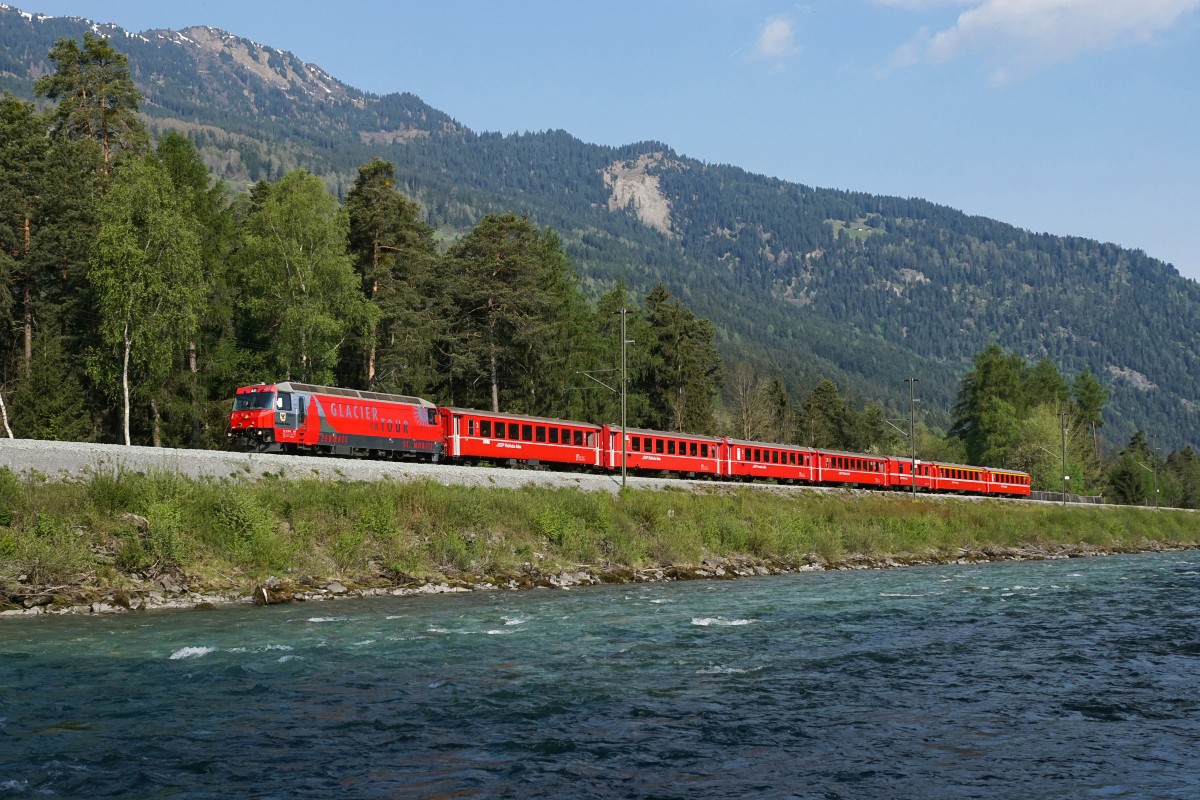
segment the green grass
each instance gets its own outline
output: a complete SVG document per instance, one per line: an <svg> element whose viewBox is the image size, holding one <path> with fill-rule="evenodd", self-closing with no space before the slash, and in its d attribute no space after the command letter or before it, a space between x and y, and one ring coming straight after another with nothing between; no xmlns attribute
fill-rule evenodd
<svg viewBox="0 0 1200 800"><path fill-rule="evenodd" d="M40 586L76 585L97 589L125 588L144 576L172 569L208 586L247 586L270 575L335 578L366 584L450 574L503 575L521 571L527 563L547 571L584 564L628 568L698 563L709 556L742 556L796 563L815 559L834 562L856 557L937 558L997 546L1085 544L1118 551L1200 543L1200 515L1182 512L1024 505L1001 501L969 502L839 493L759 491L625 491L619 495L532 487L513 490L442 485L430 482L286 480L280 478L195 480L172 474L100 470L78 481L54 481L0 469L0 591L15 591L19 575Z"/></svg>

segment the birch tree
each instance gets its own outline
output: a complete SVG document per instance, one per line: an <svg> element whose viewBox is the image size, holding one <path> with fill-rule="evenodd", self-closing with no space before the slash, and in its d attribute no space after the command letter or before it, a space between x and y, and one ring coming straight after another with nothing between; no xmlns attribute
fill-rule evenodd
<svg viewBox="0 0 1200 800"><path fill-rule="evenodd" d="M194 335L204 293L197 231L184 200L175 191L168 174L154 158L129 160L118 170L100 206L100 231L94 247L89 279L96 293L104 351L93 364L102 379L118 372L122 401L122 427L124 444L131 445L130 418L132 382L137 378L152 386L170 371L173 354Z"/></svg>
<svg viewBox="0 0 1200 800"><path fill-rule="evenodd" d="M359 282L347 251L348 218L318 178L300 169L287 173L277 184L258 192L262 197L257 209L250 215L242 262L248 310L267 340L268 358L280 379L298 379L308 382L332 382L340 347L353 332L369 329L376 313L360 293Z"/></svg>

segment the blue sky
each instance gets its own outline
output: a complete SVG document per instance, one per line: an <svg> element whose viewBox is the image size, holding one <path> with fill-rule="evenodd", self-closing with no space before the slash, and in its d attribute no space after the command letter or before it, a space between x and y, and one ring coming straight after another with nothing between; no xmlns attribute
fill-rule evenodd
<svg viewBox="0 0 1200 800"><path fill-rule="evenodd" d="M755 0L691 0L593 3L551 2L306 2L204 0L185 3L114 0L6 0L22 10L113 22L133 31L207 24L295 53L349 84L373 92L410 91L476 130L520 131L562 128L590 142L614 145L649 139L662 140L683 154L813 185L923 198L1039 231L1086 236L1138 248L1174 264L1185 275L1200 280L1200 0L813 0L804 4Z"/></svg>

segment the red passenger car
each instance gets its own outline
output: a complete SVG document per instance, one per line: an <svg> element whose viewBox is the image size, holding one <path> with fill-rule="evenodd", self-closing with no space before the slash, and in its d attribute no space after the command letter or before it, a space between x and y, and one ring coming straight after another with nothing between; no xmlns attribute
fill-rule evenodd
<svg viewBox="0 0 1200 800"><path fill-rule="evenodd" d="M912 489L912 459L889 456L887 460L887 485L892 488L905 489ZM918 459L916 469L917 488L929 490L933 485L934 481L933 474L937 465L930 462L923 462Z"/></svg>
<svg viewBox="0 0 1200 800"><path fill-rule="evenodd" d="M638 471L670 472L690 477L701 475L717 476L722 474L721 455L721 440L713 437L633 428L626 428L626 452L628 469ZM605 456L607 469L620 472L621 467L621 428L612 426L605 426Z"/></svg>
<svg viewBox="0 0 1200 800"><path fill-rule="evenodd" d="M821 450L816 452L818 457L818 468L813 480L828 485L848 485L884 487L888 486L887 457Z"/></svg>
<svg viewBox="0 0 1200 800"><path fill-rule="evenodd" d="M236 449L264 452L307 452L385 457L419 456L437 460L444 450L437 410L433 404L420 398L290 382L238 388L226 437Z"/></svg>
<svg viewBox="0 0 1200 800"><path fill-rule="evenodd" d="M440 409L448 457L474 462L481 460L537 465L543 463L581 467L602 467L601 426L555 419L447 407Z"/></svg>
<svg viewBox="0 0 1200 800"><path fill-rule="evenodd" d="M988 484L987 493L1005 496L1020 496L1029 497L1031 492L1031 483L1029 475L1022 472L994 469L988 469Z"/></svg>
<svg viewBox="0 0 1200 800"><path fill-rule="evenodd" d="M817 453L814 449L791 445L785 445L733 439L725 439L725 474L745 479L770 478L791 483L797 481L812 482L817 469Z"/></svg>
<svg viewBox="0 0 1200 800"><path fill-rule="evenodd" d="M985 494L987 490L986 469L967 465L939 463L933 466L935 472L932 490L940 492L979 494Z"/></svg>

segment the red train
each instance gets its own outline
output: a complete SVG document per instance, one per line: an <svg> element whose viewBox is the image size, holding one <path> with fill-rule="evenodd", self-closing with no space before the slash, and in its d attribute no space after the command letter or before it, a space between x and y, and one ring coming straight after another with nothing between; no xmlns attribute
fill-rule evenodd
<svg viewBox="0 0 1200 800"><path fill-rule="evenodd" d="M238 388L226 437L235 449L262 452L301 453L388 458L413 458L469 464L491 462L619 473L622 456L621 428L565 420L437 406L421 398L286 382ZM783 483L910 490L915 479L918 490L983 495L1030 496L1030 475L1016 471L955 464L916 461L902 457L849 453L798 446L630 428L626 430L625 459L630 472L737 480L772 479Z"/></svg>

